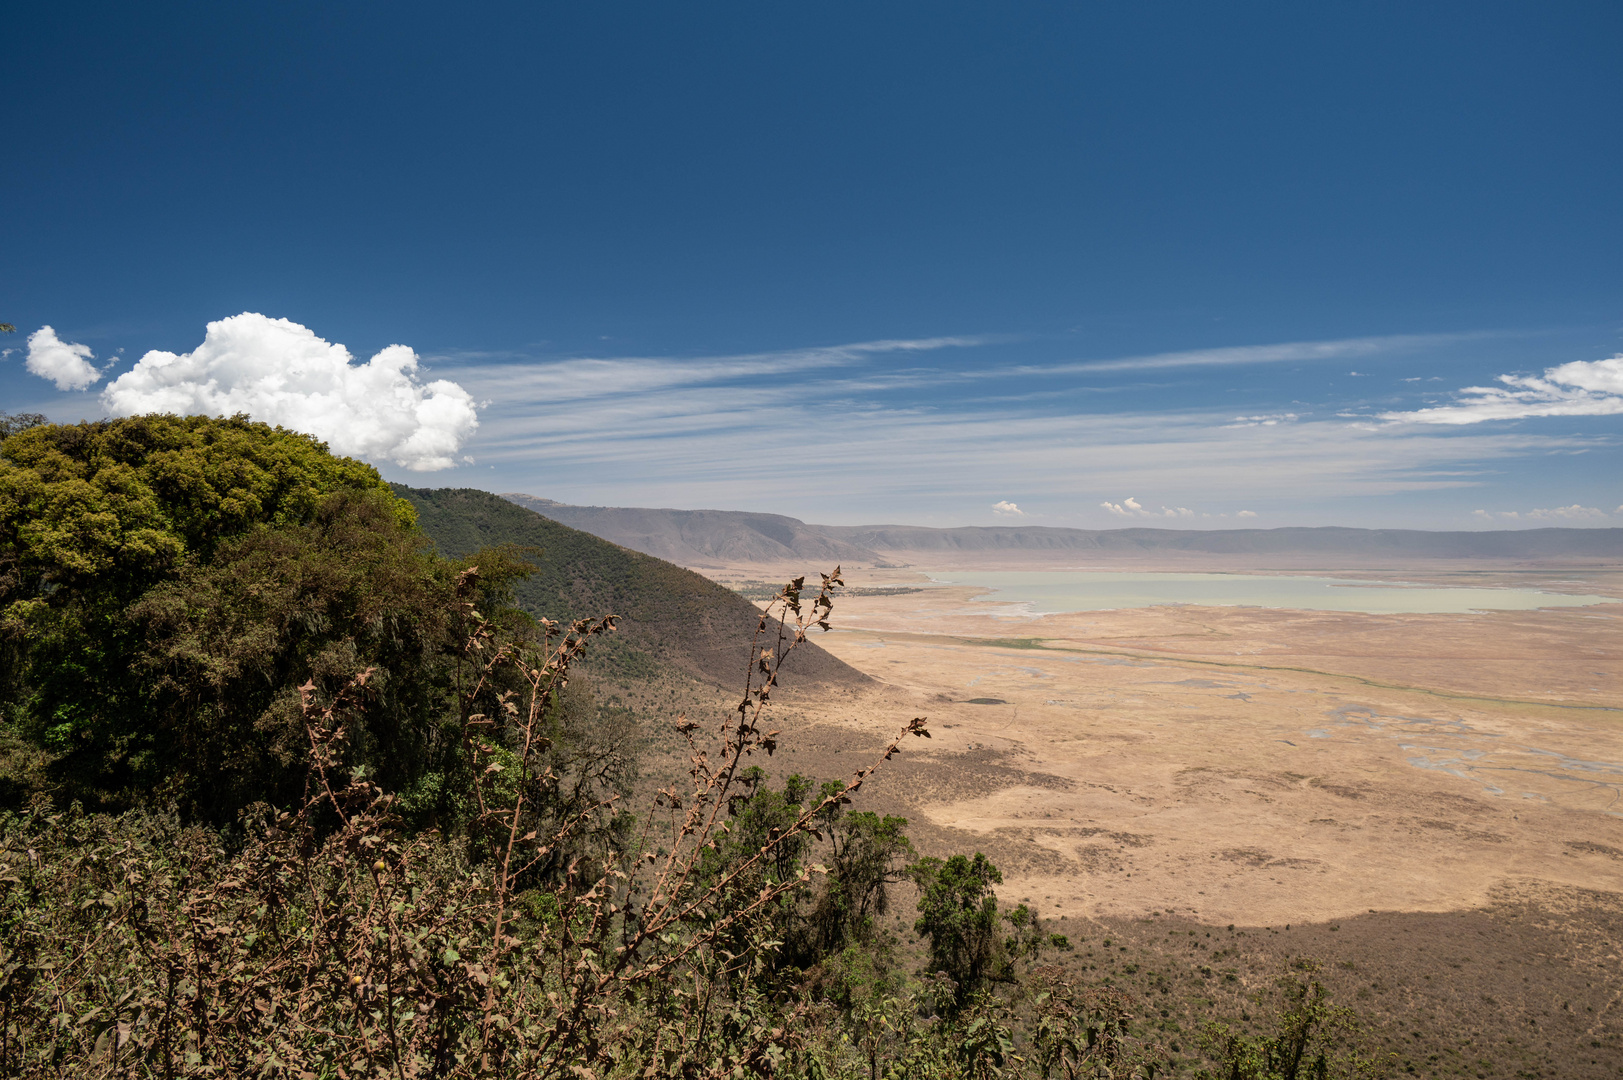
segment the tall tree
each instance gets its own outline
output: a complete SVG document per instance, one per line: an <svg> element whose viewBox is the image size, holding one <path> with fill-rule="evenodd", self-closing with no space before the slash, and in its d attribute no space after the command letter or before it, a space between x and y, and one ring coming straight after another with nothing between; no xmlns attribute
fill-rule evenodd
<svg viewBox="0 0 1623 1080"><path fill-rule="evenodd" d="M956 854L944 862L931 856L921 860L911 868L920 891L915 932L930 939L930 970L946 973L956 985L956 1003L962 1006L975 991L1004 974L1008 963L1002 945L997 899L991 887L1002 882L1000 871L979 851L972 858Z"/></svg>
<svg viewBox="0 0 1623 1080"><path fill-rule="evenodd" d="M371 649L424 638L433 606L420 601L434 569L409 504L395 498L371 466L334 456L312 437L247 420L157 415L70 425L24 424L0 440L0 689L7 737L29 744L53 758L52 773L63 794L109 805L181 777L207 788L221 784L221 757L278 740L261 717L211 730L214 757L202 755L195 725L250 710L288 691L286 679L345 668L330 659L344 649L362 663ZM249 756L237 772L263 786L265 773Z"/></svg>

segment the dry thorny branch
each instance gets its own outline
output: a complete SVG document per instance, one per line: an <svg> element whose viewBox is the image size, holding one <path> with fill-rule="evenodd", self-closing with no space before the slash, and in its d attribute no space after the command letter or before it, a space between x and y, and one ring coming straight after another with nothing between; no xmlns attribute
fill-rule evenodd
<svg viewBox="0 0 1623 1080"><path fill-rule="evenodd" d="M155 821L148 836L94 845L98 820L37 807L30 828L9 833L0 871L9 898L58 891L75 899L62 918L84 937L67 961L44 961L41 935L8 931L0 961L0 1064L17 1075L373 1077L685 1075L721 1077L741 1067L763 1075L797 1039L779 1011L774 1022L751 1019L751 977L775 947L766 915L823 868L814 865L780 877L770 870L779 851L816 834L819 817L851 797L908 736L928 736L922 718L913 720L876 760L750 851L720 861L743 759L777 748L765 717L784 662L815 628L827 628L840 571L824 576L815 600L803 597L804 578L788 584L760 616L737 709L708 734L684 716L675 721L690 750L689 783L664 789L624 842L590 843L624 815L612 794L551 820L540 808L560 777L546 763L550 718L573 666L616 618L542 624L534 642L511 641L472 605L478 570L470 568L457 583L465 643L460 697L471 825L467 844L400 829L393 796L344 764L349 722L365 704L370 670L323 702L313 682L301 687L310 764L302 806L248 820L241 843L228 851L216 835ZM94 854L51 862L15 838L29 834Z"/></svg>
<svg viewBox="0 0 1623 1080"><path fill-rule="evenodd" d="M708 953L785 894L800 888L819 867L808 868L785 880L754 879L780 848L815 830L816 821L834 802L846 803L878 765L858 770L841 793L825 796L751 854L707 880L700 872L705 854L725 831L731 791L745 756L775 751L778 730L763 730L763 720L784 661L816 626L827 630L834 589L843 584L837 567L808 606L803 600L804 578L791 582L761 614L751 646L743 694L733 716L722 720L709 747L699 744L699 725L679 716L677 726L690 748L689 789L661 789L655 803L665 810L663 822L650 812L631 851L604 853L590 878L576 864L556 894L559 916L552 925L557 961L557 1013L539 1048L543 1056L555 1053L586 1063L603 1057L599 1029L615 1015L616 1003L634 997L644 984L674 981L682 967L712 968ZM536 726L588 635L601 632L604 625L578 624L539 666L513 657L529 688L521 736L526 762ZM493 950L516 945L501 938L503 895L516 877L508 869L518 846L535 840L533 834L517 835L517 807L513 808L507 846L501 851L495 891L496 925ZM929 736L919 717L885 748L880 760L890 760L908 735ZM559 845L583 820L566 821L549 842ZM753 895L738 897L735 886L747 881L757 885ZM655 848L654 834L663 825L662 844Z"/></svg>

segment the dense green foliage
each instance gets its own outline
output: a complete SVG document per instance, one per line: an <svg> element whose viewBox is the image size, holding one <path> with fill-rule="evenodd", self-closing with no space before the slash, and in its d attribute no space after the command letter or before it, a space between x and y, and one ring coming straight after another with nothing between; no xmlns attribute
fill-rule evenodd
<svg viewBox="0 0 1623 1080"><path fill-rule="evenodd" d="M38 789L110 808L175 799L190 813L224 821L255 800L286 804L303 784L306 748L299 718L300 687L308 681L329 694L364 669L377 668L363 722L351 743L352 761L414 796L421 814L445 816L445 771L455 769L460 735L454 698L456 633L448 615L460 565L433 555L409 504L395 497L370 466L332 455L310 437L237 418L152 416L74 425L20 424L0 444L0 686L5 689L3 798L15 805ZM491 552L478 579L488 603L500 604L509 583L528 568Z"/></svg>
<svg viewBox="0 0 1623 1080"><path fill-rule="evenodd" d="M527 690L502 698L498 714L463 714L469 768L460 775L479 810L462 836L413 829L396 814L401 800L342 764L353 719L366 708L368 675L357 677L324 708L306 694L299 713L310 749L310 783L292 813L254 815L237 839L146 812L116 817L35 810L2 823L0 850L0 1064L19 1075L340 1075L511 1076L842 1076L951 1078L1018 1074L1025 1040L1052 1061L1133 1076L1155 1060L1126 1039L1124 1002L1107 994L1084 1001L1048 975L1023 984L993 897L977 897L1015 1000L959 991L945 971L916 978L874 924L909 850L902 820L846 810L864 775L818 787L796 776L777 789L738 761L768 744L755 707L697 758L688 791L663 790L671 827L660 830L658 809L632 820L601 799L560 817L546 800L571 797L551 745L568 728L567 667L605 626L580 623L571 637L512 649L464 597L452 606L472 621L467 648L487 674L508 666ZM581 826L596 820L609 828L583 845ZM547 870L559 845L573 851L567 866ZM1029 1037L1014 1027L1040 1015L1046 1024ZM770 657L762 657L760 690L776 676ZM551 821L551 840L522 830Z"/></svg>
<svg viewBox="0 0 1623 1080"><path fill-rule="evenodd" d="M41 584L59 585L85 597L105 593L126 598L168 575L188 559L205 559L219 543L262 523L274 526L308 522L322 497L341 488L387 490L374 469L349 459L335 457L313 438L239 418L226 420L159 415L73 425L38 425L7 437L0 472L0 521L8 566L21 578L14 587L35 592ZM403 506L400 523L410 523Z"/></svg>
<svg viewBox="0 0 1623 1080"><path fill-rule="evenodd" d="M367 765L381 784L412 797L443 788L443 773L456 768L461 734L455 695L456 671L449 654L456 632L448 608L456 569L426 554L420 537L393 520L392 498L375 491L340 491L325 497L308 523L258 529L220 546L216 557L148 590L124 615L145 641L135 671L148 703L162 771L184 784L188 801L217 815L262 799L283 806L299 794L307 749L299 688L308 681L332 689L373 668L364 719L351 740L353 763Z"/></svg>
<svg viewBox="0 0 1623 1080"><path fill-rule="evenodd" d="M919 917L913 929L930 941L930 967L948 975L957 986L956 999L959 1003L990 981L1006 976L1007 958L999 951L999 926L998 903L991 886L1002 883L1001 873L979 852L972 859L956 854L944 862L938 859L923 860L913 869L920 888Z"/></svg>

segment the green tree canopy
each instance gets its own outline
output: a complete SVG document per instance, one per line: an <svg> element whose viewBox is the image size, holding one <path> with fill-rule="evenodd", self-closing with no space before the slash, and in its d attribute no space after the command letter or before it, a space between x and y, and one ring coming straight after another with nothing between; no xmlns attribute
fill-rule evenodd
<svg viewBox="0 0 1623 1080"><path fill-rule="evenodd" d="M26 748L49 762L48 784L61 795L107 806L129 803L142 791L175 798L204 815L220 817L255 799L285 800L304 768L297 688L308 679L329 692L369 666L384 673L370 684L366 723L352 738L355 759L401 790L418 786L449 757L440 729L454 712L452 616L458 564L434 556L409 504L395 497L371 466L332 454L315 438L237 418L154 416L91 423L25 426L0 441L0 672L6 701L0 750ZM529 567L490 552L481 571L483 597L499 604L503 590ZM12 775L13 801L28 786Z"/></svg>
<svg viewBox="0 0 1623 1080"><path fill-rule="evenodd" d="M103 594L126 598L175 573L187 559L206 560L217 545L261 524L277 526L309 522L323 496L340 489L389 491L374 468L352 459L336 457L318 439L235 416L228 419L155 415L69 425L36 424L8 436L0 446L0 560L4 560L1 600L11 603L50 592L56 604ZM415 523L414 510L403 500L396 500L396 514L402 527Z"/></svg>
<svg viewBox="0 0 1623 1080"><path fill-rule="evenodd" d="M183 783L188 800L215 814L260 798L284 806L299 794L307 748L299 687L309 681L330 692L371 667L364 722L350 733L350 752L386 788L400 792L451 766L460 738L450 650L456 635L455 575L459 567L428 554L422 536L398 525L393 498L375 490L339 490L324 497L310 523L255 529L220 546L214 558L150 589L125 611L124 622L143 642L132 675L151 707L150 729L164 770Z"/></svg>
<svg viewBox="0 0 1623 1080"><path fill-rule="evenodd" d="M960 1005L990 980L1003 976L1006 963L999 923L998 902L991 886L1002 883L1001 872L978 851L972 858L957 854L945 861L928 856L910 868L920 889L915 932L930 939L930 970L945 972L956 985L956 999Z"/></svg>

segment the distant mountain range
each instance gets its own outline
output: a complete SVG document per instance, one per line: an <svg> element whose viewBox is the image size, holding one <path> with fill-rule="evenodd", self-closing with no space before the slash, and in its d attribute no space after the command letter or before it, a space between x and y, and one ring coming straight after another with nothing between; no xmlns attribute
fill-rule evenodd
<svg viewBox="0 0 1623 1080"><path fill-rule="evenodd" d="M1504 559L1623 558L1623 528L1564 528L1441 532L1337 527L1203 530L1140 528L1093 530L1031 526L936 528L898 525L822 526L781 515L731 511L575 506L519 492L500 496L555 521L631 549L684 566L713 566L791 561L874 565L927 553L1042 552L1111 555L1199 554L1464 559Z"/></svg>

